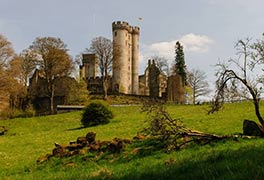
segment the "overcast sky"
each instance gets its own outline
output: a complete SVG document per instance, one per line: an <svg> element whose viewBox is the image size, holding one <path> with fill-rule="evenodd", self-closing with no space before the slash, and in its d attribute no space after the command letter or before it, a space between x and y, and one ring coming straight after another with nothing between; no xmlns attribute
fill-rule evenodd
<svg viewBox="0 0 264 180"><path fill-rule="evenodd" d="M61 38L68 46L71 55L74 57L90 45L91 40L95 37L102 36L112 39L112 29L111 25L113 21L125 21L134 26L139 26L141 30L140 39L140 73L142 73L147 64L147 60L152 56L157 55L166 57L172 62L174 58L174 46L177 39L184 45L185 59L188 69L199 68L207 73L209 81L213 82L213 77L215 68L213 67L217 62L226 60L235 56L234 43L241 38L251 37L254 39L260 39L264 30L264 0L0 0L0 32L11 41L17 53L19 53L30 45L36 37L52 36Z"/></svg>

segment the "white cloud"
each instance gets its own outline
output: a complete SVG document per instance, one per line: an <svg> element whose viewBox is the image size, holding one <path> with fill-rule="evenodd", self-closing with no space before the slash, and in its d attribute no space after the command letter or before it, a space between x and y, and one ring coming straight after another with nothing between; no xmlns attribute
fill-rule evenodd
<svg viewBox="0 0 264 180"><path fill-rule="evenodd" d="M191 33L184 36L179 40L183 45L186 52L204 53L205 53L209 51L210 45L212 45L214 43L212 39L207 36L203 35L198 35Z"/></svg>
<svg viewBox="0 0 264 180"><path fill-rule="evenodd" d="M175 56L174 51L174 47L176 42L179 41L184 47L185 54L186 53L206 53L210 50L210 46L215 42L212 39L207 36L203 35L198 35L191 33L189 33L176 40L160 42L151 44L152 45L142 45L141 52L141 58L144 57L149 57L156 55L165 57L169 59L173 58Z"/></svg>
<svg viewBox="0 0 264 180"><path fill-rule="evenodd" d="M210 47L214 44L214 41L209 37L205 35L198 35L193 33L189 33L179 38L174 40L168 41L159 42L148 45L144 44L140 44L140 48L139 61L140 67L139 71L142 73L144 70L146 66L148 61L146 61L156 55L159 56L164 57L168 59L169 63L170 64L171 64L174 58L175 54L175 49L174 47L176 42L179 41L184 46L184 50L185 54L192 55L192 56L196 54L204 54L210 51Z"/></svg>
<svg viewBox="0 0 264 180"><path fill-rule="evenodd" d="M170 56L174 54L174 46L176 42L177 41L171 41L167 42L161 42L152 44L149 46L149 50L154 54L152 55L158 55L166 57L172 57Z"/></svg>

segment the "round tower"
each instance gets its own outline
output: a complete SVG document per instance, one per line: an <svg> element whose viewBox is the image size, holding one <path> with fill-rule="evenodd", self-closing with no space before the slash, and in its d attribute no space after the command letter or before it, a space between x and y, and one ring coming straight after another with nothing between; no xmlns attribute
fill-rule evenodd
<svg viewBox="0 0 264 180"><path fill-rule="evenodd" d="M132 36L132 93L134 94L138 94L139 92L139 87L138 70L139 52L139 36L140 28L138 27L133 27Z"/></svg>
<svg viewBox="0 0 264 180"><path fill-rule="evenodd" d="M126 22L117 21L112 23L113 39L113 80L112 78L113 91L115 92L127 94L131 94L132 90L132 79L131 75L132 63L131 65L132 60L130 54L131 41L128 39L131 39L132 27Z"/></svg>

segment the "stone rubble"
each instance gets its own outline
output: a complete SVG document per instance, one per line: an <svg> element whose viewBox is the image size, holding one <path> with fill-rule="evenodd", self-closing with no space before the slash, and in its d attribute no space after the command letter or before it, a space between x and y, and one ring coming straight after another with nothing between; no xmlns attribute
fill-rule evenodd
<svg viewBox="0 0 264 180"><path fill-rule="evenodd" d="M52 157L56 157L60 158L73 156L79 154L85 154L89 152L94 152L103 153L101 152L119 153L124 148L126 144L131 144L132 140L125 139L115 138L111 141L97 141L95 140L96 136L96 133L92 132L88 132L86 136L84 137L78 137L76 141L68 143L70 144L68 145L61 145L57 143L55 143L55 147L52 151L52 154L47 154L45 155L40 157L36 162L41 163L48 160L48 159Z"/></svg>

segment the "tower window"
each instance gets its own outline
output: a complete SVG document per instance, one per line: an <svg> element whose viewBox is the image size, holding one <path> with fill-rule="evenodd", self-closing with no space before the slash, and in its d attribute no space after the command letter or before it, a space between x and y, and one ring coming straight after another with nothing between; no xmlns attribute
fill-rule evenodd
<svg viewBox="0 0 264 180"><path fill-rule="evenodd" d="M117 35L117 31L116 30L114 34L115 34L116 37Z"/></svg>

